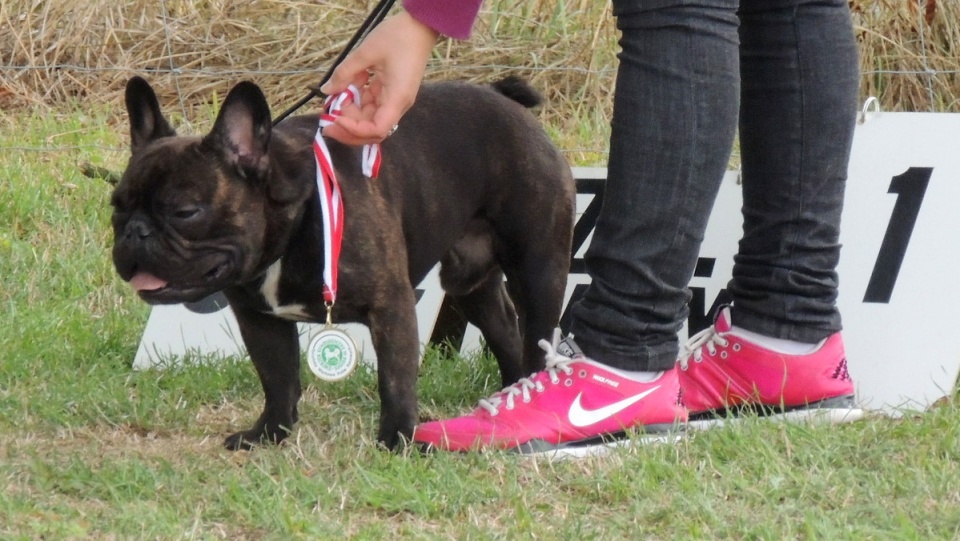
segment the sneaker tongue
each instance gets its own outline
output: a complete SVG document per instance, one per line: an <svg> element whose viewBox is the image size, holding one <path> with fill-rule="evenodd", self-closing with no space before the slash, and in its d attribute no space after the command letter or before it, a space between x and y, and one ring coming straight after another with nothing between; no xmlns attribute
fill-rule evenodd
<svg viewBox="0 0 960 541"><path fill-rule="evenodd" d="M583 356L582 350L577 345L572 338L568 337L560 341L557 347L557 353L561 355L572 359L576 356Z"/></svg>
<svg viewBox="0 0 960 541"><path fill-rule="evenodd" d="M732 327L732 321L729 306L725 306L719 311L714 324L715 330L719 333L729 332Z"/></svg>

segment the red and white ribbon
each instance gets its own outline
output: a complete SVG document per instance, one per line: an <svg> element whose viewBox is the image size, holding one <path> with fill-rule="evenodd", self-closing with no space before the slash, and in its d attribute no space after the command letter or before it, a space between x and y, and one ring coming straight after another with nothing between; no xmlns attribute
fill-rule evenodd
<svg viewBox="0 0 960 541"><path fill-rule="evenodd" d="M321 142L322 147L326 150L326 146L319 133L326 127L334 123L335 119L340 115L343 104L348 100L352 101L358 108L362 105L359 91L354 85L350 85L346 90L338 94L327 97L324 103L324 110L320 117L319 126L317 137ZM369 178L374 178L378 176L381 161L380 144L369 144L362 147L362 173ZM325 156L331 164L328 152Z"/></svg>
<svg viewBox="0 0 960 541"><path fill-rule="evenodd" d="M324 103L324 110L320 117L318 129L316 133L313 146L317 164L317 181L320 198L323 223L324 247L324 300L331 305L336 299L338 271L338 264L342 239L344 210L341 194L329 150L322 136L322 130L334 122L345 100L352 100L359 108L360 104L360 94L352 84L347 90L337 95L329 96ZM362 157L362 173L369 178L377 178L379 171L381 159L379 144L371 144L363 146Z"/></svg>

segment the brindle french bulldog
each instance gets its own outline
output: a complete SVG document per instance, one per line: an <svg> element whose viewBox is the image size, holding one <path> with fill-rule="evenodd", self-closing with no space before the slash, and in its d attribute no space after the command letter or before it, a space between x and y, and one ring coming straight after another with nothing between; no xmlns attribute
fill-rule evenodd
<svg viewBox="0 0 960 541"><path fill-rule="evenodd" d="M439 261L442 286L455 300L466 318L480 329L497 360L505 386L544 366L537 340L548 338L560 315L570 259L575 190L570 168L527 107L538 103L541 97L521 80L509 78L489 86L450 82L425 85L395 134L381 143L382 163L378 179L362 176L360 149L327 141L342 191L345 218L334 321L367 324L378 359L378 384L381 407L378 440L390 448L411 435L418 420L416 387L419 351L414 288ZM112 196L113 259L117 272L150 304L193 302L222 290L228 299L265 392L265 409L251 428L226 438L227 449L248 449L259 442L281 442L298 419L300 356L297 321L323 322L327 318L323 295L323 235L312 143L317 127L317 115L293 117L273 128L266 98L255 84L241 81L229 93L209 134L202 137L178 136L162 114L154 90L139 76L128 81L125 98L130 124L132 156Z"/></svg>

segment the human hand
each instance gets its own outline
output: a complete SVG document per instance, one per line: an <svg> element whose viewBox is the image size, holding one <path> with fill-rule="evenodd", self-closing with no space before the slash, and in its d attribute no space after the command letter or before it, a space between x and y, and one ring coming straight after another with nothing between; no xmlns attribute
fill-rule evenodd
<svg viewBox="0 0 960 541"><path fill-rule="evenodd" d="M324 129L324 134L345 144L360 145L380 142L390 134L402 116L413 104L423 78L428 58L438 38L438 33L404 11L383 21L363 41L334 71L329 81L320 88L326 96L344 91L351 83L361 91L361 107L352 103L344 105L336 122Z"/></svg>

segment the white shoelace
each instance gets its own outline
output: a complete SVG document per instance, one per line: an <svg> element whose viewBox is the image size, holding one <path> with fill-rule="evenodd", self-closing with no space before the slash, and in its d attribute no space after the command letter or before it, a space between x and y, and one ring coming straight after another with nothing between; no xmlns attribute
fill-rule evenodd
<svg viewBox="0 0 960 541"><path fill-rule="evenodd" d="M516 397L521 396L524 403L528 403L531 399L531 390L541 393L546 389L540 381L534 381L538 374L536 373L528 377L522 378L516 383L505 388L489 398L479 400L478 405L492 415L497 415L502 404L508 411L514 409ZM546 365L543 371L549 374L551 383L555 385L560 382L558 373L562 372L566 375L572 375L573 369L569 366L574 360L557 352L557 348L561 339L561 333L559 329L553 331L552 343L542 339L537 343L545 352Z"/></svg>
<svg viewBox="0 0 960 541"><path fill-rule="evenodd" d="M683 345L679 359L680 368L686 371L691 355L697 363L702 360L703 349L706 348L709 355L716 355L716 346L726 347L729 345L729 341L719 334L714 326L710 326L689 338Z"/></svg>

